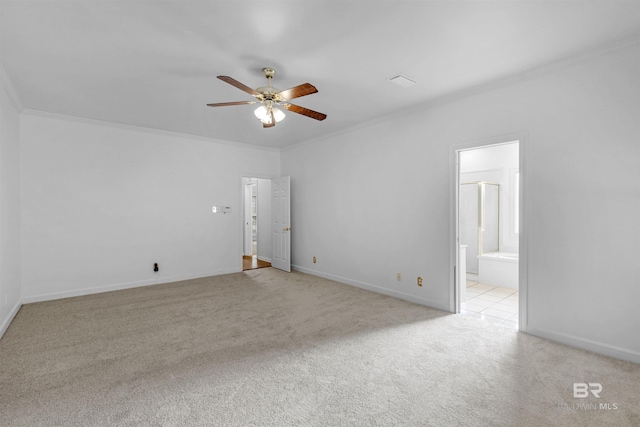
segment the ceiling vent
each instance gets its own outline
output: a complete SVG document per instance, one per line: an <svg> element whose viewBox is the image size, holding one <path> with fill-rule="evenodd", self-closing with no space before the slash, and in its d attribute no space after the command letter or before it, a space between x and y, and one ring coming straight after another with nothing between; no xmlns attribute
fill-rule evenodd
<svg viewBox="0 0 640 427"><path fill-rule="evenodd" d="M390 81L402 87L409 87L415 85L416 83L415 81L404 75L400 74L399 74L388 79Z"/></svg>

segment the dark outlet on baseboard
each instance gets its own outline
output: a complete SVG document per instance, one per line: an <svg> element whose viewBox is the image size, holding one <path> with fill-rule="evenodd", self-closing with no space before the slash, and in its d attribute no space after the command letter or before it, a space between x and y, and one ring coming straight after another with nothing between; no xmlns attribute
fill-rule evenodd
<svg viewBox="0 0 640 427"><path fill-rule="evenodd" d="M158 272L159 270L158 263L154 263L154 267L153 270L154 272Z"/></svg>

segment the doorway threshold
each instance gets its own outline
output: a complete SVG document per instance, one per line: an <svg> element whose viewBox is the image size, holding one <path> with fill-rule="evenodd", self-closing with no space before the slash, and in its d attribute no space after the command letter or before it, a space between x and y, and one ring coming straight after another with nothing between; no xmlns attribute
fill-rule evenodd
<svg viewBox="0 0 640 427"><path fill-rule="evenodd" d="M460 313L469 316L505 326L518 331L519 301L519 290L508 288L467 280L466 296L466 300L461 302L461 308Z"/></svg>
<svg viewBox="0 0 640 427"><path fill-rule="evenodd" d="M251 256L243 256L243 271L261 268L271 267L271 263L263 260L259 260L255 254Z"/></svg>

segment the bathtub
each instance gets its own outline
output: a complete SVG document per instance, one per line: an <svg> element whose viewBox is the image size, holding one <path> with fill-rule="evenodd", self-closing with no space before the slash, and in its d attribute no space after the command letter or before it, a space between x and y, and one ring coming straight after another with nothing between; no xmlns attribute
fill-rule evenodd
<svg viewBox="0 0 640 427"><path fill-rule="evenodd" d="M514 289L518 289L519 274L518 257L518 253L496 252L490 252L478 256L478 280L482 283Z"/></svg>

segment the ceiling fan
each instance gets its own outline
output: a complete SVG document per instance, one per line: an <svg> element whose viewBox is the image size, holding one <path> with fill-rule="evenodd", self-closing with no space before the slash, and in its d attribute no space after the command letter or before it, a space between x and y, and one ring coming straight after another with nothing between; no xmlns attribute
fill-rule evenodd
<svg viewBox="0 0 640 427"><path fill-rule="evenodd" d="M260 103L261 105L255 110L254 115L263 122L263 127L267 128L275 126L276 123L284 119L285 115L282 109L300 114L321 121L325 119L327 115L288 102L289 100L319 92L314 86L308 83L305 83L286 90L281 90L272 86L272 79L275 74L275 69L267 67L262 70L268 82L267 86L259 87L255 90L228 76L217 76L217 78L253 96L257 100L206 104L211 107L217 107Z"/></svg>

